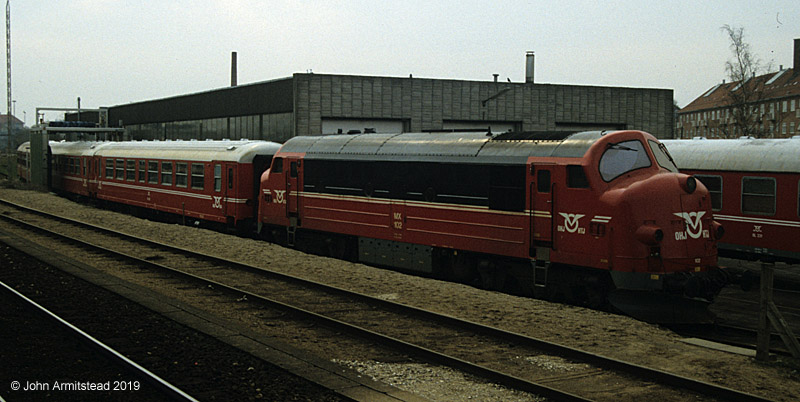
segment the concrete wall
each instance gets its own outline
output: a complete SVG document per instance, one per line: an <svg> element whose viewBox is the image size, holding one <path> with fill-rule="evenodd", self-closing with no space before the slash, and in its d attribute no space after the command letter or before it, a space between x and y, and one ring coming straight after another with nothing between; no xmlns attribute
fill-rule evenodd
<svg viewBox="0 0 800 402"><path fill-rule="evenodd" d="M109 122L116 127L121 120L131 139L261 139L281 142L295 135L323 135L323 121L329 127L365 122L363 126L384 127L399 127L409 132L494 126L493 131L502 131L510 127L524 131L549 130L641 129L662 138L669 138L674 130L672 90L523 83L312 74L296 74L289 78L169 98L136 103L109 108Z"/></svg>
<svg viewBox="0 0 800 402"><path fill-rule="evenodd" d="M512 123L518 130L532 130L617 129L621 128L645 130L661 138L670 137L674 126L672 115L672 90L542 84L535 84L380 77L349 76L310 74L294 74L294 85L296 135L322 135L322 122L326 119L388 119L405 121L408 131L440 130L454 122L482 122Z"/></svg>

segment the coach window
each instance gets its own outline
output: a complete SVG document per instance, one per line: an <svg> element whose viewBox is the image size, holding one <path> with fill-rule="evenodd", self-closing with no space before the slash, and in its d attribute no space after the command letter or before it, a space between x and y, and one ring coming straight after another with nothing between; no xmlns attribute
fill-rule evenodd
<svg viewBox="0 0 800 402"><path fill-rule="evenodd" d="M221 165L215 163L214 168L214 191L217 192L221 191L221 178L222 172Z"/></svg>
<svg viewBox="0 0 800 402"><path fill-rule="evenodd" d="M116 179L123 180L124 178L124 159L117 159L116 162Z"/></svg>
<svg viewBox="0 0 800 402"><path fill-rule="evenodd" d="M763 215L774 215L775 212L776 188L775 178L753 177L744 177L742 180L742 212L745 213Z"/></svg>
<svg viewBox="0 0 800 402"><path fill-rule="evenodd" d="M720 211L722 208L722 196L723 180L721 176L713 175L695 175L695 177L703 183L709 191L711 198L712 210L716 211Z"/></svg>
<svg viewBox="0 0 800 402"><path fill-rule="evenodd" d="M187 163L176 163L175 182L176 186L181 187L187 187L187 174L188 172L187 167Z"/></svg>
<svg viewBox="0 0 800 402"><path fill-rule="evenodd" d="M290 164L290 177L294 178L298 177L298 162L294 161L293 160Z"/></svg>
<svg viewBox="0 0 800 402"><path fill-rule="evenodd" d="M82 167L83 176L86 177L87 175L87 163L91 163L88 160L83 162Z"/></svg>
<svg viewBox="0 0 800 402"><path fill-rule="evenodd" d="M582 166L578 165L567 165L567 186L570 188L589 188L589 183L584 170Z"/></svg>
<svg viewBox="0 0 800 402"><path fill-rule="evenodd" d="M537 188L538 192L543 193L549 193L551 186L551 176L549 170L539 170L537 174Z"/></svg>
<svg viewBox="0 0 800 402"><path fill-rule="evenodd" d="M146 180L146 161L144 160L139 160L138 163L138 181L141 182L145 182Z"/></svg>
<svg viewBox="0 0 800 402"><path fill-rule="evenodd" d="M204 164L191 164L191 186L193 189L197 189L201 190L204 189Z"/></svg>
<svg viewBox="0 0 800 402"><path fill-rule="evenodd" d="M105 174L106 178L113 178L114 174L114 163L113 159L105 159Z"/></svg>
<svg viewBox="0 0 800 402"><path fill-rule="evenodd" d="M132 159L128 159L127 161L126 159L126 180L129 181L135 181L135 177L136 171L135 172L136 165L136 161Z"/></svg>
<svg viewBox="0 0 800 402"><path fill-rule="evenodd" d="M148 183L154 184L158 184L158 162L156 161L148 161Z"/></svg>
<svg viewBox="0 0 800 402"><path fill-rule="evenodd" d="M234 169L230 167L228 169L228 189L233 189L234 185Z"/></svg>
<svg viewBox="0 0 800 402"><path fill-rule="evenodd" d="M161 162L161 184L171 186L172 184L172 162Z"/></svg>

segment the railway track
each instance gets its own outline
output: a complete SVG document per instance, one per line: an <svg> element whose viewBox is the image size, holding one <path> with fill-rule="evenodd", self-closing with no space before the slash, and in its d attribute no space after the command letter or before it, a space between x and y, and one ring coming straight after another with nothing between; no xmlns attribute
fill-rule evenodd
<svg viewBox="0 0 800 402"><path fill-rule="evenodd" d="M672 329L685 336L696 337L731 345L755 350L757 341L757 328L759 309L759 295L757 289L747 291L731 287L723 291L712 306L712 310L717 316L717 322L713 325L697 325L673 326ZM800 305L797 290L773 289L775 303L795 335L800 334ZM791 356L777 332L772 331L770 343L770 351L776 354Z"/></svg>
<svg viewBox="0 0 800 402"><path fill-rule="evenodd" d="M22 356L13 352L8 352L3 360L6 367L17 366L16 377L7 383L11 391L8 395L11 399L26 399L33 395L47 394L51 396L80 395L92 399L96 396L130 399L157 399L181 401L197 401L194 398L93 337L20 293L7 284L0 282L0 298L5 320L4 329L13 331L17 334L14 349L26 351ZM44 353L46 357L33 357L36 367L30 370L30 358L37 353ZM48 373L53 377L47 378L39 377L43 373ZM86 376L81 378L69 378L70 375ZM58 372L61 367L67 371Z"/></svg>
<svg viewBox="0 0 800 402"><path fill-rule="evenodd" d="M649 397L657 396L665 400L683 400L689 397L702 400L762 401L766 399L720 386L574 349L526 336L356 293L314 282L181 249L2 202L2 219L46 237L45 242L56 242L82 248L92 254L102 254L129 266L131 271L153 270L163 277L189 279L208 291L221 292L239 303L247 302L247 309L275 309L378 344L389 346L394 350L424 360L456 368L509 387L558 400L592 400L595 396L593 390L603 389L638 390ZM576 369L568 374L556 374L521 357L563 359Z"/></svg>

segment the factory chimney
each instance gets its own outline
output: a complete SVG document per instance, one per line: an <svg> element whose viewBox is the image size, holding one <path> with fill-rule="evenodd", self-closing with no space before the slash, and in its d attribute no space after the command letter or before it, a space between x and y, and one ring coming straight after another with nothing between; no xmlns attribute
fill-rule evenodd
<svg viewBox="0 0 800 402"><path fill-rule="evenodd" d="M525 82L527 83L534 83L534 51L526 51L526 59Z"/></svg>
<svg viewBox="0 0 800 402"><path fill-rule="evenodd" d="M233 51L231 54L231 87L233 87L237 86L237 52Z"/></svg>
<svg viewBox="0 0 800 402"><path fill-rule="evenodd" d="M793 73L796 75L800 74L800 38L796 38L795 40L794 38L794 46L793 69Z"/></svg>

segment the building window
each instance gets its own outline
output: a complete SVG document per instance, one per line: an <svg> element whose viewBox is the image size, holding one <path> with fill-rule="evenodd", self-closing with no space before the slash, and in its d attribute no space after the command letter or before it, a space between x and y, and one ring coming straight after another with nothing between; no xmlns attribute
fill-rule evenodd
<svg viewBox="0 0 800 402"><path fill-rule="evenodd" d="M200 190L204 189L204 164L192 164L191 171L191 183L192 189L198 189Z"/></svg>
<svg viewBox="0 0 800 402"><path fill-rule="evenodd" d="M167 185L172 186L172 162L161 162L161 185Z"/></svg>
<svg viewBox="0 0 800 402"><path fill-rule="evenodd" d="M744 177L742 180L742 191L741 196L742 204L741 208L743 213L763 215L774 215L775 211L775 200L776 196L775 192L776 186L775 178L753 177Z"/></svg>
<svg viewBox="0 0 800 402"><path fill-rule="evenodd" d="M699 180L705 185L709 192L711 197L712 210L716 211L720 211L722 208L722 192L723 180L721 176L713 175L694 175Z"/></svg>
<svg viewBox="0 0 800 402"><path fill-rule="evenodd" d="M794 99L793 98L790 102L790 109L791 111L795 111L796 109L796 100Z"/></svg>
<svg viewBox="0 0 800 402"><path fill-rule="evenodd" d="M187 167L187 163L176 163L176 171L175 176L176 174L175 180L176 186L181 187L187 187L187 174L188 172Z"/></svg>
<svg viewBox="0 0 800 402"><path fill-rule="evenodd" d="M785 113L788 111L788 103L787 101L783 101L782 104L782 112Z"/></svg>

